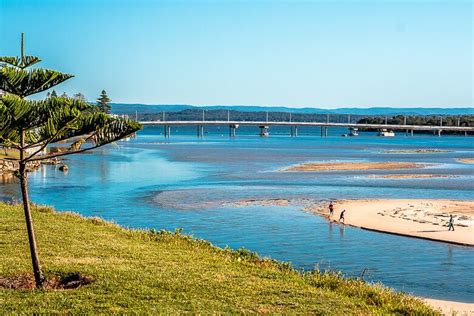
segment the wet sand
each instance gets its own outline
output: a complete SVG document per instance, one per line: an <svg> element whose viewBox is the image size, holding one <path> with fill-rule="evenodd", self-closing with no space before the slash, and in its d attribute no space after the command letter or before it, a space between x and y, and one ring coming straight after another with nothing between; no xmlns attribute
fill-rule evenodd
<svg viewBox="0 0 474 316"><path fill-rule="evenodd" d="M407 162L312 162L293 166L283 169L282 171L294 172L295 171L301 172L324 171L346 171L369 170L389 170L412 169L418 169L423 168L428 166L428 164L417 163Z"/></svg>
<svg viewBox="0 0 474 316"><path fill-rule="evenodd" d="M293 202L287 199L250 199L248 200L243 200L232 202L227 202L221 203L221 206L233 206L237 207L258 206L289 206Z"/></svg>
<svg viewBox="0 0 474 316"><path fill-rule="evenodd" d="M414 149L412 150L387 150L383 151L384 153L397 154L420 154L439 153L444 153L453 152L449 150L433 149Z"/></svg>
<svg viewBox="0 0 474 316"><path fill-rule="evenodd" d="M326 207L322 208L319 206L307 207L306 210L322 215L333 221L338 221L341 211L345 209L345 224L366 229L383 232L451 243L470 246L474 246L474 201L434 200L344 200L334 203L334 214L330 218ZM447 224L451 213L454 218L454 225L455 231L448 231Z"/></svg>
<svg viewBox="0 0 474 316"><path fill-rule="evenodd" d="M373 175L369 176L369 178L388 179L422 179L441 178L455 178L459 176L451 175L430 174L390 174L388 175Z"/></svg>

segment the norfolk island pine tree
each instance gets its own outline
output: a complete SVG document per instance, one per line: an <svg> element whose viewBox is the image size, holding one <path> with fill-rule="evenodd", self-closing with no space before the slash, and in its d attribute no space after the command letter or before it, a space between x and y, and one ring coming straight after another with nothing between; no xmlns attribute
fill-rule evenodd
<svg viewBox="0 0 474 316"><path fill-rule="evenodd" d="M100 97L97 100L97 105L99 110L105 113L109 114L111 109L110 103L111 99L108 96L105 90L102 90Z"/></svg>
<svg viewBox="0 0 474 316"><path fill-rule="evenodd" d="M0 57L0 90L8 93L0 98L0 146L12 148L19 151L19 158L7 157L1 159L16 161L19 167L16 173L20 180L20 184L35 282L37 288L43 288L44 280L39 259L31 214L28 190L28 163L84 152L103 146L128 136L141 128L140 123L127 119L113 117L101 111L97 111L97 107L77 99L52 96L44 100L30 100L25 97L50 89L74 76L53 70L30 67L41 61L37 56L24 56L24 41L22 32L21 41L21 57ZM67 151L63 152L44 154L46 146L60 141L74 141Z"/></svg>

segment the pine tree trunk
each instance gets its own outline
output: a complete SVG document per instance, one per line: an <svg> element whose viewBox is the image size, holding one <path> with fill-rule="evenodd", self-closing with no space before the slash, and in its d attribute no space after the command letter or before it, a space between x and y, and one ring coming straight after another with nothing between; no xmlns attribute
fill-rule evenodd
<svg viewBox="0 0 474 316"><path fill-rule="evenodd" d="M30 251L32 262L36 288L43 288L44 278L42 273L38 255L35 236L31 214L30 209L29 197L28 192L28 182L26 164L23 160L24 156L24 152L23 148L20 152L21 159L19 167L19 173L23 205L27 229ZM23 147L24 145L24 132L22 132L21 139Z"/></svg>

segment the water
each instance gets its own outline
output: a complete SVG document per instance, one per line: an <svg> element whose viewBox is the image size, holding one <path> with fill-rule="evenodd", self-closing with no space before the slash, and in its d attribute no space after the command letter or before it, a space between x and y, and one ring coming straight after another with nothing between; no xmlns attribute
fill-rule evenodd
<svg viewBox="0 0 474 316"><path fill-rule="evenodd" d="M183 228L186 233L209 240L218 246L245 247L266 256L290 262L297 267L341 270L348 275L359 275L367 268L366 279L420 296L474 302L474 249L460 246L384 234L330 224L322 218L303 211L296 205L286 207L264 206L238 207L222 203L250 199L286 198L291 199L308 198L316 200L360 198L442 198L468 200L474 200L474 173L472 165L458 163L455 159L474 157L472 138L455 136L435 137L429 135L410 137L380 138L369 132L354 138L340 137L346 130L331 129L329 138L320 138L318 129L299 128L299 138L290 138L288 128L272 128L270 138L257 137L258 129L250 127L239 127L236 139L229 139L227 127L215 127L208 129L203 140L196 139L196 128L173 128L171 139L164 140L161 127L146 127L135 139L97 150L93 153L69 157L66 162L71 170L66 174L59 171L53 166L45 166L30 175L32 199L38 203L52 205L61 210L72 210L88 216L100 216L125 226L161 229ZM370 174L409 173L430 173L456 175L452 178L391 180L371 178L363 171L312 173L286 173L276 171L293 164L322 160L359 161L411 161L437 164L424 170L398 171L371 171ZM0 199L8 200L20 197L17 183L0 184ZM394 154L385 151L436 147L448 152L430 154Z"/></svg>

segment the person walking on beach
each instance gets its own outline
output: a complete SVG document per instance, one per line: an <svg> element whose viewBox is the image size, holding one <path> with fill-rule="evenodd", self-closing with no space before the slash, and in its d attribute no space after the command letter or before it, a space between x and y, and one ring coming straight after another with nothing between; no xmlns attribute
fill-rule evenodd
<svg viewBox="0 0 474 316"><path fill-rule="evenodd" d="M340 213L339 222L341 222L345 224L345 220L344 215L346 210L344 210Z"/></svg>
<svg viewBox="0 0 474 316"><path fill-rule="evenodd" d="M331 201L329 205L329 216L331 217L333 215L334 207L332 201Z"/></svg>
<svg viewBox="0 0 474 316"><path fill-rule="evenodd" d="M451 214L449 219L448 226L448 231L454 231L454 219L452 214Z"/></svg>

